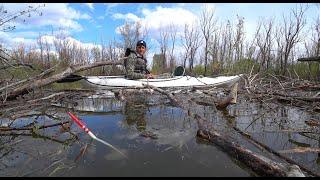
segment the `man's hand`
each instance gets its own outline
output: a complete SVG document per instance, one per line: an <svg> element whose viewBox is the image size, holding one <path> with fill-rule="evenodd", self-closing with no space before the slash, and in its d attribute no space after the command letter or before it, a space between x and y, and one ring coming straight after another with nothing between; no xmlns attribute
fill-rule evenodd
<svg viewBox="0 0 320 180"><path fill-rule="evenodd" d="M151 74L146 74L145 77L147 79L154 79L154 76Z"/></svg>

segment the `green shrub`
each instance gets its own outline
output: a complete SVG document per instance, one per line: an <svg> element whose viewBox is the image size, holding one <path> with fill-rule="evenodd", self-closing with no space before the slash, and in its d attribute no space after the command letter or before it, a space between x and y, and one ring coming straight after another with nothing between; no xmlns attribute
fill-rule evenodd
<svg viewBox="0 0 320 180"><path fill-rule="evenodd" d="M204 65L199 64L197 65L193 68L193 74L197 76L202 75L203 75L205 70ZM210 68L207 68L207 72L209 69Z"/></svg>
<svg viewBox="0 0 320 180"><path fill-rule="evenodd" d="M288 68L290 72L293 77L298 78L297 75L302 79L316 80L320 80L319 78L320 72L320 64L316 62L298 62L294 64L289 66ZM310 69L309 67L310 64Z"/></svg>
<svg viewBox="0 0 320 180"><path fill-rule="evenodd" d="M230 65L229 65L225 68L224 68L222 72L226 74L237 74L250 73L253 66L253 72L251 73L257 73L259 69L259 64L255 62L251 59L242 59L238 61Z"/></svg>

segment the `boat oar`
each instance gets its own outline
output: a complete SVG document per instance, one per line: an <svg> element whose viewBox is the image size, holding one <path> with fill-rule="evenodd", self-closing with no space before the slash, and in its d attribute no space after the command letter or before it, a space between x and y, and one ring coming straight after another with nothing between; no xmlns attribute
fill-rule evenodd
<svg viewBox="0 0 320 180"><path fill-rule="evenodd" d="M82 121L73 114L71 112L67 112L72 119L73 120L78 124L80 128L84 130L87 134L95 140L96 140L110 147L114 150L118 152L125 157L128 158L126 155L116 148L107 142L103 141L105 140L100 139L93 134L86 126Z"/></svg>

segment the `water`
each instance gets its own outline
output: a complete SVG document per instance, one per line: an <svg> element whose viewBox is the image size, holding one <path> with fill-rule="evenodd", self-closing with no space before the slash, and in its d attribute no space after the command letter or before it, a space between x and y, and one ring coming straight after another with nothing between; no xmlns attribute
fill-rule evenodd
<svg viewBox="0 0 320 180"><path fill-rule="evenodd" d="M196 137L197 125L195 120L189 117L179 108L173 107L167 104L168 100L160 97L145 99L137 98L134 103L127 103L121 102L112 97L98 97L93 96L79 100L74 104L61 104L61 106L72 108L53 108L49 111L65 120L70 120L66 112L70 110L83 120L92 132L98 137L106 141L122 151L127 155L127 159L117 152L99 142L94 141L75 124L71 125L71 131L78 136L79 140L72 139L73 136L57 127L38 130L39 134L55 139L53 140L32 136L28 131L24 132L30 135L6 136L1 135L0 140L1 147L0 152L0 176L238 176L254 176L254 174L237 161L231 158L219 148ZM319 141L292 132L280 131L288 128L301 129L311 128L303 122L312 118L319 118L319 114L309 113L294 107L281 106L269 103L270 108L257 103L249 103L240 97L237 105L229 106L225 112L217 111L214 107L204 106L191 107L192 109L210 121L223 134L233 136L241 141L241 137L229 127L234 126L253 135L254 138L266 144L276 150L284 150L304 145L308 147L319 147ZM319 172L318 153L306 153L300 154L294 153L287 156L299 161ZM19 127L36 120L40 124L51 124L56 122L45 116L24 118L15 121L13 125ZM149 138L140 135L145 132L155 135L157 138ZM87 147L83 155L80 151ZM3 118L2 125L7 121Z"/></svg>

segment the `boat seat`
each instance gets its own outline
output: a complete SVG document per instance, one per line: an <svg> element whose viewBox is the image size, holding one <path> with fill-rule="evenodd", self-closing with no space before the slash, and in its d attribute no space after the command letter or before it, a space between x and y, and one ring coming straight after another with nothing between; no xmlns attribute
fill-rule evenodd
<svg viewBox="0 0 320 180"><path fill-rule="evenodd" d="M185 72L185 68L182 66L177 66L174 71L173 74L173 76L184 76Z"/></svg>

